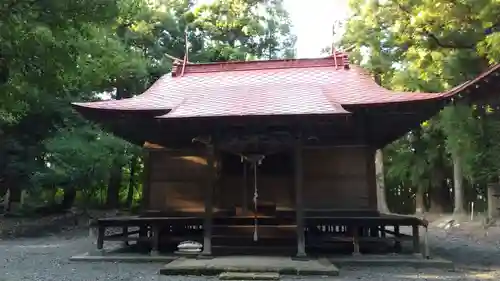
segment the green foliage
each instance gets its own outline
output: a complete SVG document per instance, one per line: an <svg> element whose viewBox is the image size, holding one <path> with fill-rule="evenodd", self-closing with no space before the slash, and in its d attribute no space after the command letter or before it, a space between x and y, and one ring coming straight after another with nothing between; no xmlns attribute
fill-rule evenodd
<svg viewBox="0 0 500 281"><path fill-rule="evenodd" d="M130 160L132 147L124 141L97 130L88 126L77 128L60 129L52 138L45 140L45 147L48 152L45 156L46 169L38 171L33 178L35 180L43 180L42 185L73 186L84 188L101 185L104 183L108 176L109 170L117 160L122 166ZM114 157L108 157L111 155L117 155Z"/></svg>

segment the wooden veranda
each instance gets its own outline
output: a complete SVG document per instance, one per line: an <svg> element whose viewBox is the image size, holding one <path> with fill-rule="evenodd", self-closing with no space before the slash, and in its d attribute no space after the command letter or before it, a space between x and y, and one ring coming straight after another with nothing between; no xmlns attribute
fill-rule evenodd
<svg viewBox="0 0 500 281"><path fill-rule="evenodd" d="M313 254L380 253L399 253L403 251L402 242L412 241L411 253L422 253L423 257L428 257L428 250L422 248L419 239L419 226L427 227L426 222L416 218L397 215L373 214L368 214L361 212L352 212L346 213L330 211L329 212L307 213L304 217L304 240L299 239L297 234L298 230L295 215L279 214L275 216L262 216L258 217L259 223L260 241L256 244L251 238L251 232L248 228L253 228L254 217L214 214L210 233L203 231L204 216L179 216L167 217L163 215L144 214L131 217L127 216L99 219L95 226L99 229L97 249L103 249L104 241L121 241L127 244L131 241L143 244L145 249L156 255L162 252L170 253L175 252L177 244L183 241L189 240L202 242L205 237L211 240L212 251L203 253L216 255L231 254L253 254L296 255L304 258L306 251ZM121 228L123 232L105 235L106 228ZM400 233L400 228L405 226L412 227L412 234ZM383 248L374 248L370 245L377 244L386 246ZM299 248L303 247L302 256Z"/></svg>

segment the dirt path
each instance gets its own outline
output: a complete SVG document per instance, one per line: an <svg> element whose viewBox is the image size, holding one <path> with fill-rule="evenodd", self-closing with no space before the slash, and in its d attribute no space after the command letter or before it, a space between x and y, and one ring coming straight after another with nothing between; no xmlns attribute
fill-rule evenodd
<svg viewBox="0 0 500 281"><path fill-rule="evenodd" d="M141 280L195 281L213 279L204 277L166 277L156 275L162 264L91 263L71 262L67 259L73 255L83 253L94 247L93 242L87 236L87 232L73 231L63 234L40 238L6 240L0 241L0 281L9 281L32 280L42 281L65 280L77 281L90 280L107 280L111 281L126 280L136 281ZM429 239L433 252L453 260L466 269L455 272L434 269L390 268L342 268L340 277L334 280L348 281L359 280L363 281L374 280L396 281L423 280L500 280L500 250L498 240L494 236L500 238L500 229L493 231L487 238L479 240L468 232L459 230L447 231L440 228L432 228ZM477 268L490 268L494 271L479 270ZM324 278L307 278L307 280L319 279L324 280Z"/></svg>
<svg viewBox="0 0 500 281"><path fill-rule="evenodd" d="M485 230L480 223L474 222L472 223L463 223L459 227L446 230L440 227L434 227L429 236L429 241L432 246L434 254L438 255L453 261L458 266L464 268L488 269L500 271L500 227L493 227Z"/></svg>

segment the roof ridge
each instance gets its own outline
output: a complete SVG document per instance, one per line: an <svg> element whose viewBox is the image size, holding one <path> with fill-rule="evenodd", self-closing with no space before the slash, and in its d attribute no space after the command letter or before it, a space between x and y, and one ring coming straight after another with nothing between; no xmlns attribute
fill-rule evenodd
<svg viewBox="0 0 500 281"><path fill-rule="evenodd" d="M303 68L322 67L335 67L338 69L349 69L350 67L347 53L339 52L334 53L336 54L325 57L319 58L280 59L268 60L234 61L199 63L191 63L185 65L184 74L195 73L209 73L218 72L241 71L249 71L273 69ZM174 62L171 74L172 77L177 77L181 76L182 67L182 63L178 62Z"/></svg>

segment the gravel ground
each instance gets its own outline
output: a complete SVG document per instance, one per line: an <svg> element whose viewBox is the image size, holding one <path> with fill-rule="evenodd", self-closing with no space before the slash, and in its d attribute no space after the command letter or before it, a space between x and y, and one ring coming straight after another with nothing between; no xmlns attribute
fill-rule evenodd
<svg viewBox="0 0 500 281"><path fill-rule="evenodd" d="M92 244L85 232L73 232L41 238L20 239L0 241L0 281L10 281L33 280L39 281L68 280L76 281L83 280L154 280L185 281L212 280L212 278L200 277L168 277L156 275L162 264L95 263L69 262L68 257L86 252ZM448 231L435 227L431 229L429 239L433 252L452 260L462 267L455 272L433 269L416 269L399 267L393 268L368 267L358 268L341 268L341 276L332 279L341 281L366 280L404 281L418 280L500 280L500 229L490 231L486 238L483 232L476 236L462 230L453 230ZM323 280L327 278L307 278L307 280Z"/></svg>

